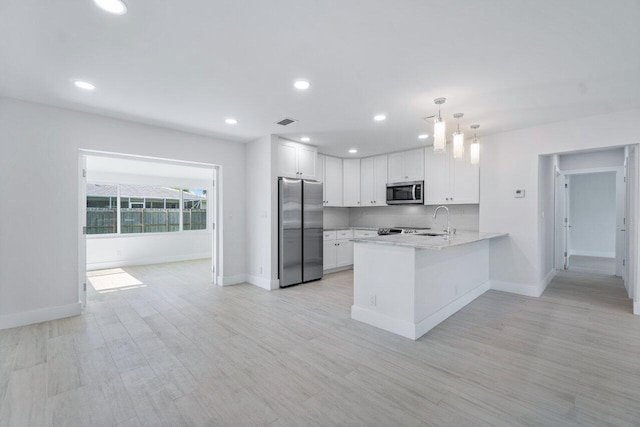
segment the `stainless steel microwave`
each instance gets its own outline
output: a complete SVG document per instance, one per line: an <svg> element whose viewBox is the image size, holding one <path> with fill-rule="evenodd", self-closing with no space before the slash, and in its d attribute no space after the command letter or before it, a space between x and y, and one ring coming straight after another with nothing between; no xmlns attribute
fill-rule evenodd
<svg viewBox="0 0 640 427"><path fill-rule="evenodd" d="M412 204L424 204L424 181L413 181L411 182L393 183L387 184L386 201L387 205Z"/></svg>

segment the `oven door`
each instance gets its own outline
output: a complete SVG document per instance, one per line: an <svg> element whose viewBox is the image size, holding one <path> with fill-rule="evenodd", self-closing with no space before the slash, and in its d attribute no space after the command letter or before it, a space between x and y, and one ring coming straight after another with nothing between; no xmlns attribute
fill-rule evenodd
<svg viewBox="0 0 640 427"><path fill-rule="evenodd" d="M423 181L413 181L415 182L410 182L398 184L387 184L387 204L393 205L402 204L423 204Z"/></svg>

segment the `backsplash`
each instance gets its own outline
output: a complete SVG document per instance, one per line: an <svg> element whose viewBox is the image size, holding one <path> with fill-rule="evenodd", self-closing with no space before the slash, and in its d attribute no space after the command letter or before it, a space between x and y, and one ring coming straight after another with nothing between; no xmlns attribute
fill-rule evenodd
<svg viewBox="0 0 640 427"><path fill-rule="evenodd" d="M349 209L349 226L376 227L404 226L409 227L430 227L434 229L442 229L446 222L446 211L441 210L434 221L433 216L436 206L429 206L418 205L414 206L403 206L369 207ZM449 205L451 227L456 229L474 231L479 230L479 205Z"/></svg>
<svg viewBox="0 0 640 427"><path fill-rule="evenodd" d="M367 207L357 208L323 208L323 214L324 228L351 227L391 227L396 226L419 227L430 227L434 229L442 229L446 222L446 211L441 211L435 221L432 216L436 206L407 205L405 206ZM460 230L478 231L479 227L479 205L474 204L470 205L449 205L451 227Z"/></svg>
<svg viewBox="0 0 640 427"><path fill-rule="evenodd" d="M337 207L323 207L323 228L330 228L349 227L349 208Z"/></svg>

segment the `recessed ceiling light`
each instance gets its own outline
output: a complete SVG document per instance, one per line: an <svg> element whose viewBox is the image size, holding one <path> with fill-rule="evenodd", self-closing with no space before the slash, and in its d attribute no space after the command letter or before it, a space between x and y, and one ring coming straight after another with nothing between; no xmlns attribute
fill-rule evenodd
<svg viewBox="0 0 640 427"><path fill-rule="evenodd" d="M236 119L232 118L227 118L229 119L225 119L225 123L230 125L234 125L238 123L238 121Z"/></svg>
<svg viewBox="0 0 640 427"><path fill-rule="evenodd" d="M95 89L95 86L89 82L77 80L73 82L76 87L81 89L91 91Z"/></svg>
<svg viewBox="0 0 640 427"><path fill-rule="evenodd" d="M304 142L309 142L310 140L310 138L308 137L301 137L301 141Z"/></svg>
<svg viewBox="0 0 640 427"><path fill-rule="evenodd" d="M377 121L384 121L386 119L386 115L382 114L377 114L379 115L374 116L374 120Z"/></svg>
<svg viewBox="0 0 640 427"><path fill-rule="evenodd" d="M95 4L102 9L110 13L118 15L124 15L127 11L127 7L125 3L121 0L94 0Z"/></svg>
<svg viewBox="0 0 640 427"><path fill-rule="evenodd" d="M426 139L430 136L427 134L421 134L417 137L420 139Z"/></svg>
<svg viewBox="0 0 640 427"><path fill-rule="evenodd" d="M308 81L300 79L301 80L296 80L294 83L294 87L299 90L305 90L309 88L310 87L310 83Z"/></svg>
<svg viewBox="0 0 640 427"><path fill-rule="evenodd" d="M351 149L350 148L349 153L354 154L358 152L358 150L354 148L355 149Z"/></svg>

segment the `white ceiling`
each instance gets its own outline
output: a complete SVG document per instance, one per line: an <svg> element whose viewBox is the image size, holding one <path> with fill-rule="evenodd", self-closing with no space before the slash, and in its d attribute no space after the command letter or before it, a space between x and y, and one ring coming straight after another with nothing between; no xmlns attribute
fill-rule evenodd
<svg viewBox="0 0 640 427"><path fill-rule="evenodd" d="M640 107L640 2L636 0L595 1L573 0L436 0L348 0L340 1L294 0L127 0L128 14L117 17L96 8L92 0L1 0L0 5L0 91L2 95L218 136L244 142L273 132L295 140L306 134L326 154L347 155L347 148L358 147L359 156L423 145L416 136L433 128L421 118L434 113L433 98L447 96L443 111L452 131L454 112L465 112L461 124L467 132L471 123L481 123L480 135L573 118ZM98 87L93 93L74 89L71 79L87 79ZM307 78L313 85L305 94L292 89L294 79ZM300 120L286 129L272 123L287 116ZM389 119L380 123L372 121L373 114L385 112ZM238 118L238 126L225 125L226 117Z"/></svg>

